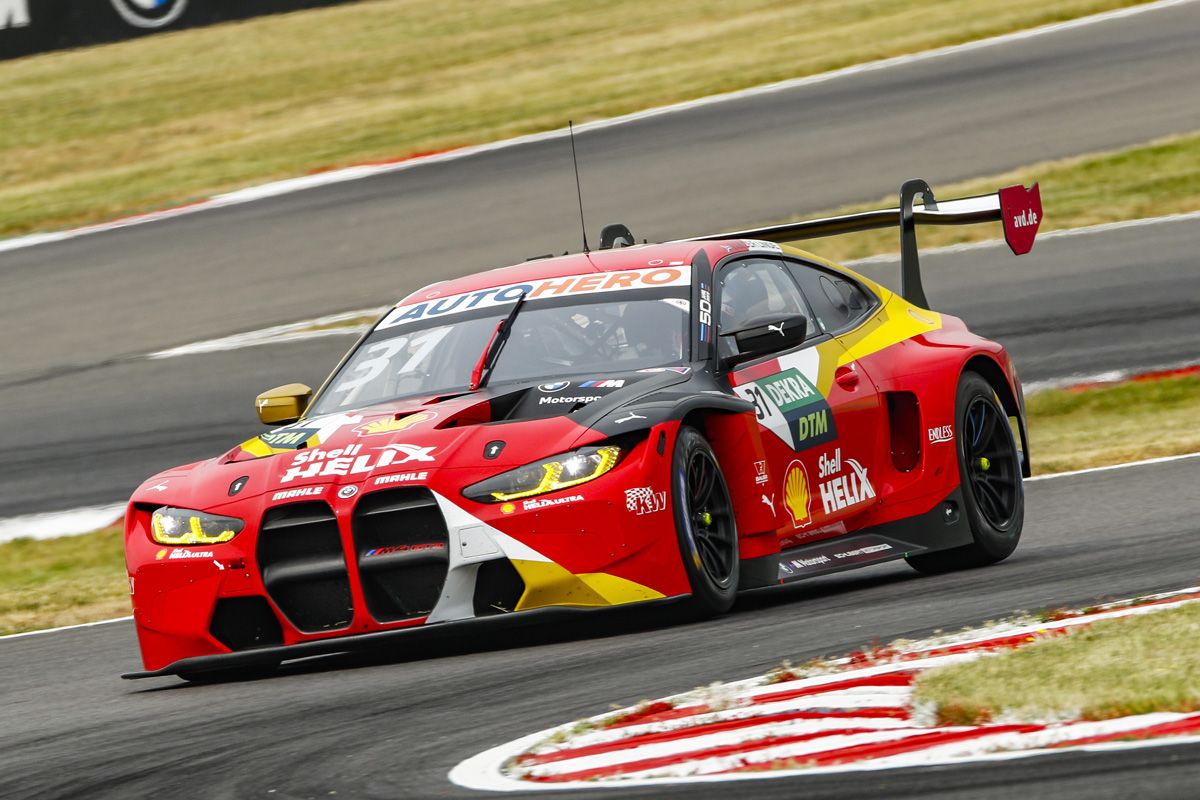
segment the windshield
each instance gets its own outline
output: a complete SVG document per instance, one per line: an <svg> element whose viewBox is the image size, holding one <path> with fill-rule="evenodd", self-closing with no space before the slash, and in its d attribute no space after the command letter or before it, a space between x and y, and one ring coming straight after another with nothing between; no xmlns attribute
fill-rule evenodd
<svg viewBox="0 0 1200 800"><path fill-rule="evenodd" d="M607 293L585 297L531 300L516 317L509 340L494 367L490 383L560 377L564 375L601 374L680 364L687 360L689 309L687 285L667 288ZM443 320L419 320L386 328L390 315L357 349L315 403L309 415L349 410L409 396L465 391L474 367L499 322L512 309L510 304L456 314Z"/></svg>

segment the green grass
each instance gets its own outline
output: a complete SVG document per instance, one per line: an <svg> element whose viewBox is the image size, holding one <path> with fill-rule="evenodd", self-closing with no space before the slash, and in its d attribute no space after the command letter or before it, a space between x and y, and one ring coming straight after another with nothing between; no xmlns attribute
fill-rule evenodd
<svg viewBox="0 0 1200 800"><path fill-rule="evenodd" d="M1092 467L1141 459L1200 451L1200 426L1195 425L1200 416L1200 376L1184 376L1153 381L1127 383L1077 392L1058 390L1041 392L1027 398L1027 406L1030 446L1035 472L1040 474Z"/></svg>
<svg viewBox="0 0 1200 800"><path fill-rule="evenodd" d="M129 588L124 565L122 527L116 526L85 535L46 540L22 539L0 544L0 635L123 616L130 614Z"/></svg>
<svg viewBox="0 0 1200 800"><path fill-rule="evenodd" d="M1035 164L1006 173L963 182L932 187L940 199L991 193L1006 185L1039 183L1045 215L1039 233L1109 222L1200 210L1200 131L1118 150ZM799 244L805 249L835 261L846 261L873 255L898 253L897 233L892 229L848 236L809 240ZM988 225L921 227L919 237L922 248L1001 238L1003 234L999 223ZM871 203L830 210L830 214L895 206L899 198L894 194Z"/></svg>
<svg viewBox="0 0 1200 800"><path fill-rule="evenodd" d="M999 718L1059 718L1080 713L1084 719L1101 719L1160 711L1194 712L1200 708L1200 605L1195 604L1142 616L1098 622L1059 638L1049 639L997 656L937 669L918 677L915 687L915 701L934 705L939 722L946 724L975 724Z"/></svg>
<svg viewBox="0 0 1200 800"><path fill-rule="evenodd" d="M253 183L354 163L478 143L561 127L568 118L584 121L1073 18L1136 3L1125 0L840 0L680 0L591 2L587 0L374 0L0 63L0 236L77 224L160 207Z"/></svg>

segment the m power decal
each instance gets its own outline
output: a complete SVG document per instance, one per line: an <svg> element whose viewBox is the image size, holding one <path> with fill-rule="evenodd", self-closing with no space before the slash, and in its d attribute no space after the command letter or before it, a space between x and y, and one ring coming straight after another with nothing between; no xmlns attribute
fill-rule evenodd
<svg viewBox="0 0 1200 800"><path fill-rule="evenodd" d="M832 412L826 399L817 388L817 375L819 367L819 355L814 348L803 352L780 358L781 371L733 388L737 394L753 403L759 424L767 428L792 449L798 452L836 439L837 435Z"/></svg>

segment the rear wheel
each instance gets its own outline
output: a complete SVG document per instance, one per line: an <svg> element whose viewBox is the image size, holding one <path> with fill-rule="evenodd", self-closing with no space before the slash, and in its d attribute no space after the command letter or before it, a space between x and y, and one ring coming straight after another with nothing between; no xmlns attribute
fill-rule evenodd
<svg viewBox="0 0 1200 800"><path fill-rule="evenodd" d="M1024 501L1020 457L1011 425L990 384L977 373L967 372L960 378L956 404L956 445L964 508L974 541L970 544L949 550L909 557L907 562L920 572L933 574L995 563L1009 556L1018 545L1023 525Z"/></svg>
<svg viewBox="0 0 1200 800"><path fill-rule="evenodd" d="M691 604L697 613L707 616L723 613L733 605L738 586L738 547L736 527L729 491L714 453L705 438L695 428L683 426L674 447L672 470L672 487L676 528L680 550L692 592Z"/></svg>

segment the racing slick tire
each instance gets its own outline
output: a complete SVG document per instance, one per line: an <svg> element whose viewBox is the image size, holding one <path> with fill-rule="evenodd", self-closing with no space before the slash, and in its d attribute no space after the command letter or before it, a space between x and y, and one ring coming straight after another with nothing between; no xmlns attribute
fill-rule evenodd
<svg viewBox="0 0 1200 800"><path fill-rule="evenodd" d="M730 494L716 457L706 439L697 429L686 425L681 428L674 447L672 466L672 492L676 531L684 568L691 588L690 610L695 616L708 617L729 611L738 591L739 569L737 531Z"/></svg>
<svg viewBox="0 0 1200 800"><path fill-rule="evenodd" d="M974 542L965 546L905 558L911 567L924 574L935 574L993 564L1009 556L1017 547L1023 527L1024 501L1020 456L1008 417L990 384L978 373L964 372L958 383L956 405L956 446L964 509Z"/></svg>

